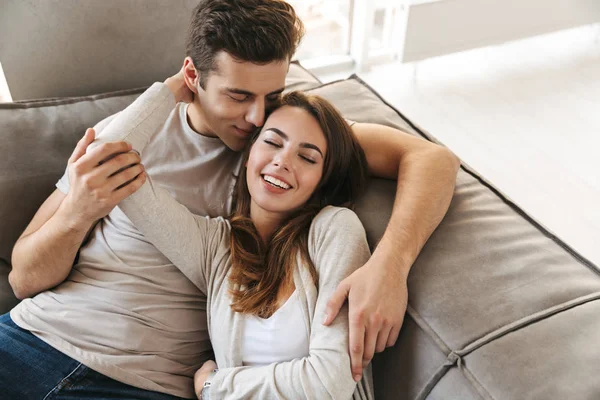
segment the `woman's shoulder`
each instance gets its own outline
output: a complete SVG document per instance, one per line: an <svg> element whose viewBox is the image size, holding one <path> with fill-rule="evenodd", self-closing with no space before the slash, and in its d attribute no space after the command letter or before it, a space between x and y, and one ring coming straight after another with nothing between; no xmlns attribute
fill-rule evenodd
<svg viewBox="0 0 600 400"><path fill-rule="evenodd" d="M211 231L215 234L229 235L231 229L231 224L228 218L225 218L221 216L216 217L204 216L195 215L197 220L205 220L209 231Z"/></svg>
<svg viewBox="0 0 600 400"><path fill-rule="evenodd" d="M231 230L231 225L229 220L220 216L216 217L205 216L193 214L193 216L199 229L199 232L205 240L210 249L214 251L219 247L229 247L229 242ZM191 235L194 232L190 232Z"/></svg>
<svg viewBox="0 0 600 400"><path fill-rule="evenodd" d="M333 234L343 236L348 234L357 235L365 235L365 230L359 218L355 212L345 207L325 206L315 217L311 225L311 234L314 238L323 237L324 235Z"/></svg>
<svg viewBox="0 0 600 400"><path fill-rule="evenodd" d="M326 276L327 280L334 281L336 277L342 279L356 269L364 264L369 256L369 248L364 227L355 212L347 208L328 206L321 210L318 215L314 218L309 235L309 254L320 276Z"/></svg>

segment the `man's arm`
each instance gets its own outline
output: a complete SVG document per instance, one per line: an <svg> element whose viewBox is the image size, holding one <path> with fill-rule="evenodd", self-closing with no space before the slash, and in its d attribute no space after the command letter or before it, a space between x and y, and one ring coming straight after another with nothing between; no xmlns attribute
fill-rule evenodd
<svg viewBox="0 0 600 400"><path fill-rule="evenodd" d="M144 178L138 154L120 154L130 150L129 144L123 142L106 144L86 154L86 149L94 139L94 131L90 128L78 144L68 162L68 168L70 187L68 195L56 189L42 205L26 229L15 244L12 255L12 269L9 275L9 281L17 298L21 299L26 298L53 287L64 281L70 272L78 251L87 234L94 225L96 221L108 214L120 200L139 188ZM119 154L105 162L101 162L115 154Z"/></svg>
<svg viewBox="0 0 600 400"><path fill-rule="evenodd" d="M392 214L387 228L375 252L393 253L397 257L401 257L399 266L404 275L408 275L410 268L426 242L443 218L446 213L453 195L460 161L451 151L446 148L396 129L377 124L357 123L353 125L353 130L366 154L370 174L376 177L397 180L397 189Z"/></svg>
<svg viewBox="0 0 600 400"><path fill-rule="evenodd" d="M325 325L331 324L347 297L349 302L350 334L350 351L353 374L359 374L365 365L370 362L375 352L379 352L395 344L402 325L407 305L407 277L413 263L424 245L447 211L454 191L456 177L460 162L448 149L392 128L380 125L356 123L352 127L365 152L371 174L381 178L397 179L397 189L391 219L369 262L341 283L329 303Z"/></svg>

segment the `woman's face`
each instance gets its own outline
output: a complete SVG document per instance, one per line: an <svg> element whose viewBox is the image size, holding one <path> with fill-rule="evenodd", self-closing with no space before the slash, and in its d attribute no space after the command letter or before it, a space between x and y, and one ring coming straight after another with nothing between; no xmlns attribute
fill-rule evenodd
<svg viewBox="0 0 600 400"><path fill-rule="evenodd" d="M253 216L256 210L260 210L264 212L279 214L283 217L303 206L310 198L319 184L323 173L324 159L327 149L327 143L324 135L317 121L306 111L300 107L283 106L272 113L267 120L260 134L251 148L247 164L247 184L251 198L251 208Z"/></svg>

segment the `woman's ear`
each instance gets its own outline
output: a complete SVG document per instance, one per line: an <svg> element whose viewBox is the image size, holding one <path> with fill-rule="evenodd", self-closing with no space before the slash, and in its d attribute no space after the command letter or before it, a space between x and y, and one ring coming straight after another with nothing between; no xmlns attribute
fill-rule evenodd
<svg viewBox="0 0 600 400"><path fill-rule="evenodd" d="M184 60L183 69L184 73L184 77L186 84L191 91L196 94L198 93L198 86L200 79L200 73L195 67L193 61L188 55Z"/></svg>

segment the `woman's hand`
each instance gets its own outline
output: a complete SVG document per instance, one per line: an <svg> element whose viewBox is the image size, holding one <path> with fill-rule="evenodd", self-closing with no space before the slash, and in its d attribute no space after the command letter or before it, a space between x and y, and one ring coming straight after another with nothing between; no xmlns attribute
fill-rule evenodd
<svg viewBox="0 0 600 400"><path fill-rule="evenodd" d="M193 92L189 89L185 81L184 72L184 67L174 75L168 78L164 82L174 95L176 102L182 102L189 103L193 102L194 96Z"/></svg>
<svg viewBox="0 0 600 400"><path fill-rule="evenodd" d="M203 364L201 368L197 370L194 376L194 386L196 395L200 400L201 396L201 392L205 382L211 372L217 368L217 364L212 360L208 360Z"/></svg>

